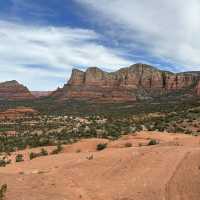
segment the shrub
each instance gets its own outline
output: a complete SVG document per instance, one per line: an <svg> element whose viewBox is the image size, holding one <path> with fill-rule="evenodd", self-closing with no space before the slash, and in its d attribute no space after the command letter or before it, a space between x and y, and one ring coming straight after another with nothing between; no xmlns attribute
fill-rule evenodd
<svg viewBox="0 0 200 200"><path fill-rule="evenodd" d="M7 184L3 184L0 188L0 200L3 200L5 196L6 190L7 192Z"/></svg>
<svg viewBox="0 0 200 200"><path fill-rule="evenodd" d="M38 154L33 152L32 151L29 155L30 160L34 159L34 158L38 157Z"/></svg>
<svg viewBox="0 0 200 200"><path fill-rule="evenodd" d="M125 142L125 147L132 147L132 143L127 142L126 144Z"/></svg>
<svg viewBox="0 0 200 200"><path fill-rule="evenodd" d="M40 154L42 156L47 156L48 154L47 150L46 150L43 148L42 147Z"/></svg>
<svg viewBox="0 0 200 200"><path fill-rule="evenodd" d="M76 153L80 153L81 151L82 150L78 149L77 148Z"/></svg>
<svg viewBox="0 0 200 200"><path fill-rule="evenodd" d="M151 139L148 144L149 145L156 145L160 143L156 140L154 139Z"/></svg>
<svg viewBox="0 0 200 200"><path fill-rule="evenodd" d="M24 161L23 156L22 154L17 154L16 159L15 157L16 162L20 162Z"/></svg>
<svg viewBox="0 0 200 200"><path fill-rule="evenodd" d="M7 165L11 163L11 162L10 158L9 160L6 160L6 158L4 158L0 160L0 167L5 167Z"/></svg>
<svg viewBox="0 0 200 200"><path fill-rule="evenodd" d="M59 143L56 148L57 149L54 149L51 153L51 155L57 154L61 152L63 149L63 148Z"/></svg>
<svg viewBox="0 0 200 200"><path fill-rule="evenodd" d="M138 144L140 148L141 147L143 146L143 143L140 143Z"/></svg>
<svg viewBox="0 0 200 200"><path fill-rule="evenodd" d="M100 143L98 144L96 149L99 151L103 150L103 149L107 148L107 143Z"/></svg>
<svg viewBox="0 0 200 200"><path fill-rule="evenodd" d="M93 158L93 154L89 155L88 157L85 157L89 160L93 160L94 156Z"/></svg>
<svg viewBox="0 0 200 200"><path fill-rule="evenodd" d="M34 159L35 158L43 156L47 156L48 154L48 153L43 147L39 153L37 153L31 152L29 155L30 160Z"/></svg>
<svg viewBox="0 0 200 200"><path fill-rule="evenodd" d="M5 159L1 159L0 162L0 167L5 167L6 166L6 162Z"/></svg>

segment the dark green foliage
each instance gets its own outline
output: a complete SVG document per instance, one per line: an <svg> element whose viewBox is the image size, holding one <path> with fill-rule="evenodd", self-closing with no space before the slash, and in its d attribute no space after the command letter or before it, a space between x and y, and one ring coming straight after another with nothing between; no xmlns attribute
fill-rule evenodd
<svg viewBox="0 0 200 200"><path fill-rule="evenodd" d="M34 159L34 158L38 157L38 154L33 152L32 151L29 155L30 160Z"/></svg>
<svg viewBox="0 0 200 200"><path fill-rule="evenodd" d="M125 147L132 147L132 143L127 142L126 144L125 142Z"/></svg>
<svg viewBox="0 0 200 200"><path fill-rule="evenodd" d="M4 200L6 192L7 192L7 184L3 184L0 188L0 200Z"/></svg>
<svg viewBox="0 0 200 200"><path fill-rule="evenodd" d="M147 100L135 102L117 103L106 103L108 104L96 103L87 101L83 101L71 100L61 102L49 97L36 100L32 101L33 100L19 101L0 101L0 111L3 111L9 108L13 108L21 106L32 107L35 109L40 111L40 113L48 115L50 114L57 115L73 115L77 116L96 115L94 114L120 117L124 117L141 113L149 113L153 112L155 113L160 112L164 113L173 112L177 112L189 109L195 107L199 106L199 98L195 97L191 97L191 98L183 96L177 92L172 94L164 95L161 97L154 98L153 100Z"/></svg>
<svg viewBox="0 0 200 200"><path fill-rule="evenodd" d="M0 167L5 167L6 165L6 161L3 159L1 159L0 162Z"/></svg>
<svg viewBox="0 0 200 200"><path fill-rule="evenodd" d="M48 154L48 153L43 147L39 153L37 153L31 152L29 155L30 160L34 159L35 158L43 156L47 156Z"/></svg>
<svg viewBox="0 0 200 200"><path fill-rule="evenodd" d="M103 149L107 148L107 143L99 143L96 148L98 151L105 150Z"/></svg>
<svg viewBox="0 0 200 200"><path fill-rule="evenodd" d="M54 149L51 153L52 155L60 153L63 149L63 148L59 143L56 148L57 149Z"/></svg>
<svg viewBox="0 0 200 200"><path fill-rule="evenodd" d="M9 160L5 158L7 157L2 157L4 158L0 159L0 167L4 167L12 162L11 161L9 158Z"/></svg>
<svg viewBox="0 0 200 200"><path fill-rule="evenodd" d="M17 154L15 160L17 161L15 162L20 162L24 161L23 156L22 154Z"/></svg>
<svg viewBox="0 0 200 200"><path fill-rule="evenodd" d="M154 145L156 145L160 143L156 140L155 139L151 139L148 144L149 146Z"/></svg>
<svg viewBox="0 0 200 200"><path fill-rule="evenodd" d="M4 110L8 108L13 108L19 106L25 106L32 107L41 112L41 113L38 117L34 118L35 124L29 124L29 120L20 119L12 121L4 121L7 123L0 123L0 152L5 152L7 153L30 148L49 146L54 146L58 144L70 144L78 141L84 138L103 138L113 140L117 139L123 135L143 130L156 131L174 132L190 134L200 134L200 103L199 99L177 98L175 94L166 98L159 98L152 100L134 102L120 103L116 103L112 104L108 103L102 104L92 102L76 101L56 102L52 99L46 98L34 101L22 101L18 102L4 101L0 101L0 111ZM74 119L78 116L84 117L90 122L86 124L78 122ZM17 136L7 136L5 131L17 131ZM97 123L98 119L106 119L106 123ZM73 115L65 121L64 115ZM55 118L59 117L59 120L55 120L51 123L52 116ZM59 149L54 152L57 153ZM56 130L61 130L60 132Z"/></svg>
<svg viewBox="0 0 200 200"><path fill-rule="evenodd" d="M40 154L42 156L47 156L48 154L47 150L46 150L43 148L42 147Z"/></svg>

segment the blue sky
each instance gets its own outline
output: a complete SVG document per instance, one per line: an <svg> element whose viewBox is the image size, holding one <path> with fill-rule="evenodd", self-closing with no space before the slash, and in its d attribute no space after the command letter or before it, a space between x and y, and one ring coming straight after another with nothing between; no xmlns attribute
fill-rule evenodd
<svg viewBox="0 0 200 200"><path fill-rule="evenodd" d="M170 1L162 0L153 0L151 1L143 0L49 0L0 0L0 81L3 81L15 79L29 87L32 90L52 90L59 86L62 86L69 78L72 68L84 69L91 66L97 66L108 71L113 71L130 65L139 62L151 64L161 69L177 72L191 70L200 70L200 39L199 35L200 29L200 0L194 0L187 1L179 0Z"/></svg>

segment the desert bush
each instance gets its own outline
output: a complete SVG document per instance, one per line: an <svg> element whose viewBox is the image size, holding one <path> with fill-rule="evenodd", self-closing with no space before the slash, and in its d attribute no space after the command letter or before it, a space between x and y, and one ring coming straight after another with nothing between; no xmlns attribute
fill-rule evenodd
<svg viewBox="0 0 200 200"><path fill-rule="evenodd" d="M93 160L94 156L93 158L93 154L90 155L86 157L88 160Z"/></svg>
<svg viewBox="0 0 200 200"><path fill-rule="evenodd" d="M24 161L23 156L22 154L17 154L15 160L17 161L15 162L20 162Z"/></svg>
<svg viewBox="0 0 200 200"><path fill-rule="evenodd" d="M7 190L7 184L3 184L0 188L0 200L3 200L5 198L5 194Z"/></svg>
<svg viewBox="0 0 200 200"><path fill-rule="evenodd" d="M81 151L81 149L77 149L76 152L76 153L80 153Z"/></svg>
<svg viewBox="0 0 200 200"><path fill-rule="evenodd" d="M51 153L51 155L57 154L61 152L63 149L64 148L60 145L62 144L58 144L56 148L57 149L54 149Z"/></svg>
<svg viewBox="0 0 200 200"><path fill-rule="evenodd" d="M141 147L143 146L143 143L139 143L138 146Z"/></svg>
<svg viewBox="0 0 200 200"><path fill-rule="evenodd" d="M97 143L97 148L95 148L99 151L103 150L103 149L107 148L107 143L99 143L98 145Z"/></svg>
<svg viewBox="0 0 200 200"><path fill-rule="evenodd" d="M38 157L38 153L31 152L29 155L30 160L34 159L34 158Z"/></svg>
<svg viewBox="0 0 200 200"><path fill-rule="evenodd" d="M175 127L174 131L176 132L174 133L184 133L185 131L185 129L181 127Z"/></svg>
<svg viewBox="0 0 200 200"><path fill-rule="evenodd" d="M132 143L128 142L126 144L125 142L125 147L132 147Z"/></svg>
<svg viewBox="0 0 200 200"><path fill-rule="evenodd" d="M148 145L152 146L150 145L156 145L160 143L156 140L154 139L151 139L148 144Z"/></svg>
<svg viewBox="0 0 200 200"><path fill-rule="evenodd" d="M34 159L35 158L43 156L47 156L48 154L47 149L46 151L43 147L39 153L37 153L31 152L29 155L30 160Z"/></svg>
<svg viewBox="0 0 200 200"><path fill-rule="evenodd" d="M1 159L0 162L0 167L5 167L6 166L6 162L5 159Z"/></svg>
<svg viewBox="0 0 200 200"><path fill-rule="evenodd" d="M183 132L186 134L192 134L192 131L187 129Z"/></svg>
<svg viewBox="0 0 200 200"><path fill-rule="evenodd" d="M43 156L47 156L48 154L47 149L46 151L43 147L40 152L40 155Z"/></svg>
<svg viewBox="0 0 200 200"><path fill-rule="evenodd" d="M4 167L12 162L11 161L9 158L9 160L5 158L7 157L2 157L4 158L0 159L0 167Z"/></svg>

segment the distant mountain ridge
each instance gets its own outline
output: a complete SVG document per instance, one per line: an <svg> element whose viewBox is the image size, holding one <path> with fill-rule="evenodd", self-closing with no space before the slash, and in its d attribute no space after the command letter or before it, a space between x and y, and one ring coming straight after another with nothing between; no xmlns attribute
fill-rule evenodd
<svg viewBox="0 0 200 200"><path fill-rule="evenodd" d="M59 100L76 99L80 100L113 101L134 101L144 99L148 99L164 95L165 94L178 92L182 91L191 95L197 96L200 95L200 72L192 72L174 73L167 71L161 70L149 65L143 64L138 63L125 68L120 69L114 72L109 73L102 70L96 67L92 67L88 68L85 72L77 69L73 69L71 76L67 84L65 84L63 88L60 88L51 94L51 96Z"/></svg>
<svg viewBox="0 0 200 200"><path fill-rule="evenodd" d="M13 81L8 81L0 83L0 100L27 100L34 99L34 97L28 89L28 88L21 84L15 80L11 80Z"/></svg>
<svg viewBox="0 0 200 200"><path fill-rule="evenodd" d="M31 94L37 98L44 97L50 96L49 95L53 92L51 91L31 91Z"/></svg>
<svg viewBox="0 0 200 200"><path fill-rule="evenodd" d="M106 72L96 67L90 67L85 72L78 69L73 69L69 81L65 84L63 88L59 88L55 91L51 92L35 91L29 91L27 87L14 80L0 83L0 100L34 100L43 97L52 97L56 100L60 101L71 100L89 100L101 102L122 102L142 100L152 99L156 97L160 97L164 95L173 93L176 94L180 93L191 96L200 96L200 72L191 71L191 72L174 73L169 71L164 71L149 65L138 63L125 68L122 68L114 72Z"/></svg>

